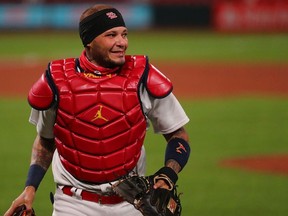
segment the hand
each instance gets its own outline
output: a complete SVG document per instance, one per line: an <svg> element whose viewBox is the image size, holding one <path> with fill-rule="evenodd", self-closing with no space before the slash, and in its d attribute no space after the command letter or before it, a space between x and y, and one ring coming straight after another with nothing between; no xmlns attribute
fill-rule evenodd
<svg viewBox="0 0 288 216"><path fill-rule="evenodd" d="M170 167L162 167L161 169L157 171L154 175L150 176L150 180L152 178L153 183L152 184L154 189L158 189L160 188L168 190L172 190L178 178L177 173Z"/></svg>
<svg viewBox="0 0 288 216"><path fill-rule="evenodd" d="M35 188L32 186L27 186L24 190L12 203L10 207L6 212L4 215L5 216L13 216L13 214L17 207L24 204L26 206L27 212L28 213L27 216L30 216L32 212L32 205L34 200L35 194Z"/></svg>
<svg viewBox="0 0 288 216"><path fill-rule="evenodd" d="M164 180L158 180L153 186L154 189L163 188L163 189L167 189L168 191L169 187Z"/></svg>

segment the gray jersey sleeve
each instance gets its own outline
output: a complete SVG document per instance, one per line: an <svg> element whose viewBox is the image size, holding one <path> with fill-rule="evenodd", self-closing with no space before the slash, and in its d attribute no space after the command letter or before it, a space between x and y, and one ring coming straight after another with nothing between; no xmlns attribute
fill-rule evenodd
<svg viewBox="0 0 288 216"><path fill-rule="evenodd" d="M54 138L53 128L54 126L56 115L56 113L55 108L51 108L47 110L43 111L39 111L32 108L29 119L29 122L35 125L36 127L37 133L41 136L45 138Z"/></svg>
<svg viewBox="0 0 288 216"><path fill-rule="evenodd" d="M144 88L141 95L142 105L144 112L151 123L153 127L155 133L166 134L170 133L178 129L188 123L189 119L181 105L172 92L164 98L159 99L151 97Z"/></svg>

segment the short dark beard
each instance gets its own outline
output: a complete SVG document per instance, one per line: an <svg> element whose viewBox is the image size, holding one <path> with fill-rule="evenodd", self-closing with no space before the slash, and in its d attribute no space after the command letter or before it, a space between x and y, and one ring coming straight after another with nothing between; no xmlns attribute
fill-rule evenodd
<svg viewBox="0 0 288 216"><path fill-rule="evenodd" d="M104 59L100 57L99 59L96 55L95 57L95 61L98 62L96 63L103 67L107 68L111 68L109 69L117 67L124 65L125 62L121 63L117 63L109 59L104 58L106 59Z"/></svg>

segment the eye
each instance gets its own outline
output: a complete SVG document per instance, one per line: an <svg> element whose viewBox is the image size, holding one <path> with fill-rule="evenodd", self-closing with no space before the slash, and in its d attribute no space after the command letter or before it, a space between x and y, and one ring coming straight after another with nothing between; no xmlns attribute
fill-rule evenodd
<svg viewBox="0 0 288 216"><path fill-rule="evenodd" d="M129 33L123 33L122 36L123 38L127 38L128 34Z"/></svg>
<svg viewBox="0 0 288 216"><path fill-rule="evenodd" d="M108 37L112 38L116 36L116 34L114 33L109 33L105 36Z"/></svg>

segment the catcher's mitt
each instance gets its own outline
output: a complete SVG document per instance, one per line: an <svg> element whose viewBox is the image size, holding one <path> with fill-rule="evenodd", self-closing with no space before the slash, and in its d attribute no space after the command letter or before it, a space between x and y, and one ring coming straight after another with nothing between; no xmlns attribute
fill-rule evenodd
<svg viewBox="0 0 288 216"><path fill-rule="evenodd" d="M25 205L24 204L22 205L17 207L14 212L13 215L14 216L27 216L28 214L28 212ZM34 209L32 208L31 216L36 216Z"/></svg>
<svg viewBox="0 0 288 216"><path fill-rule="evenodd" d="M137 175L130 176L124 179L120 180L115 184L112 187L116 194L120 195L125 200L133 205L137 209L145 216L180 216L182 210L179 196L173 182L165 175L160 174L155 176L142 177ZM168 183L170 188L168 189L159 188L154 190L153 186L160 178Z"/></svg>

